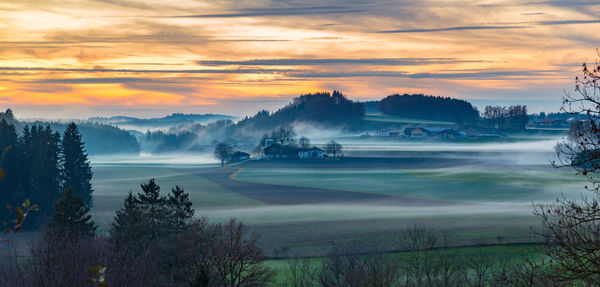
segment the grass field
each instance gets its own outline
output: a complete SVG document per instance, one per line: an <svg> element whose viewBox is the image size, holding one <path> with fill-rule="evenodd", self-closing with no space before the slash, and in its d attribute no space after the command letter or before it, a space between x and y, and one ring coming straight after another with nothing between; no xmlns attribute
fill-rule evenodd
<svg viewBox="0 0 600 287"><path fill-rule="evenodd" d="M568 171L549 170L514 170L490 169L486 170L481 167L463 167L459 168L423 169L349 169L295 168L260 168L244 169L235 174L235 178L240 180L268 184L302 186L307 187L337 189L390 195L442 200L468 202L525 202L529 204L533 201L551 201L562 191L568 191L576 196L585 184L585 178L579 177Z"/></svg>
<svg viewBox="0 0 600 287"><path fill-rule="evenodd" d="M460 257L471 258L482 257L491 262L500 262L509 263L521 261L525 258L534 259L540 256L535 252L536 246L531 244L524 244L520 245L502 245L488 246L466 247L454 248L449 251ZM278 286L283 286L288 280L290 273L290 268L288 259L276 259L263 262L264 265L277 271L275 281ZM323 259L318 256L313 258L302 258L301 260L309 263L313 268L318 269L321 264ZM395 259L401 261L411 255L410 252L395 252L388 255Z"/></svg>
<svg viewBox="0 0 600 287"><path fill-rule="evenodd" d="M223 168L203 162L195 162L184 156L181 165L176 158L163 162L151 162L147 158L141 163L123 161L113 162L106 161L93 164L95 197L93 213L104 232L129 191L138 192L140 184L154 177L165 193L176 185L182 186L190 195L198 216L207 216L209 220L221 222L233 217L244 221L251 230L260 236L259 242L268 256L274 257L291 255L322 256L329 251L332 242L343 244L354 242L379 245L383 251L395 251L398 247L397 241L407 227L416 222L438 231L446 231L454 235L454 246L532 242L531 227L539 226L539 219L534 216L532 203L547 203L563 195L575 199L584 193L585 178L576 175L570 170L557 170L549 167L548 159L552 154L551 140L546 139L521 143L496 143L481 145L470 145L363 142L356 140L350 146L349 154L356 154L362 157L346 157L341 160L312 161L288 160L275 161L253 160Z"/></svg>

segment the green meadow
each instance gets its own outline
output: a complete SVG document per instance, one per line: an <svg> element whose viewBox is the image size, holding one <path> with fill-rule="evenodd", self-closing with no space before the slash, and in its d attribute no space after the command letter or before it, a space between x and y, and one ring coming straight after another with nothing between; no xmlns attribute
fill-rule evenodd
<svg viewBox="0 0 600 287"><path fill-rule="evenodd" d="M487 246L465 247L452 248L446 251L457 256L467 258L476 258L480 257L487 261L495 263L496 265L501 263L506 264L514 263L522 260L526 258L534 260L540 256L536 252L536 245L532 244L517 244L513 245L501 245ZM291 273L289 259L264 260L263 264L277 271L275 281L278 285L282 285L288 282ZM299 258L300 261L308 263L312 268L316 269L320 268L323 259L319 257L309 257L307 258ZM391 252L386 255L401 262L410 257L412 252ZM438 252L434 250L433 252Z"/></svg>
<svg viewBox="0 0 600 287"><path fill-rule="evenodd" d="M142 183L154 177L165 193L178 184L190 194L197 216L206 216L209 220L222 222L234 217L247 224L250 230L259 236L259 242L269 257L306 256L322 256L331 250L332 243L339 244L359 243L367 245L377 245L377 250L393 252L398 250L398 240L406 229L416 222L434 230L453 234L453 247L497 244L534 243L531 228L539 227L539 219L533 215L533 205L550 203L559 196L577 198L583 193L586 179L567 169L554 169L539 161L531 164L512 164L502 161L496 163L498 153L473 151L446 152L442 150L427 150L396 152L384 146L378 150L409 156L392 161L381 158L346 158L335 161L250 161L223 168L210 164L112 163L101 163L93 165L95 197L93 213L104 233L128 192L138 192ZM523 144L501 152L508 159L521 156ZM537 158L546 158L548 152L536 153ZM297 197L307 192L315 199Z"/></svg>
<svg viewBox="0 0 600 287"><path fill-rule="evenodd" d="M515 170L493 169L485 170L480 167L461 167L459 168L420 169L378 169L366 170L357 168L341 169L301 168L259 168L243 169L235 175L235 179L245 181L277 185L288 185L343 190L430 199L466 202L528 202L543 200L552 201L561 190L577 194L585 184L585 178L574 175L572 171L548 169L538 170Z"/></svg>

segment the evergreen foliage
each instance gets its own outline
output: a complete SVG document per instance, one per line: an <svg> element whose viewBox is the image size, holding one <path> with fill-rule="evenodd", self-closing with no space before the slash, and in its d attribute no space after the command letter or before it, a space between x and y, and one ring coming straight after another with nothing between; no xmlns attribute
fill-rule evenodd
<svg viewBox="0 0 600 287"><path fill-rule="evenodd" d="M83 238L89 238L94 237L97 227L93 221L91 215L89 214L90 208L76 193L72 188L64 189L62 198L58 200L54 203L54 209L55 211L50 221L47 234L50 236L58 238L69 239L73 241L77 241Z"/></svg>
<svg viewBox="0 0 600 287"><path fill-rule="evenodd" d="M383 113L389 115L410 118L454 122L458 124L466 125L477 124L479 117L479 112L468 102L463 100L446 97L441 97L429 96L421 94L416 94L412 95L406 94L401 95L395 94L382 99L379 104L379 110Z"/></svg>
<svg viewBox="0 0 600 287"><path fill-rule="evenodd" d="M0 121L0 142L3 158L1 167L5 176L0 183L0 206L18 206L25 198L39 205L39 210L32 218L32 223L26 226L33 227L47 223L53 212L53 202L60 198L63 188L73 188L78 196L82 198L87 206L91 207L91 193L93 192L91 184L92 172L81 136L76 125L71 123L65 133L63 138L49 126L33 125L24 127L20 137L17 133L14 124L6 120L6 113L2 113L3 117ZM8 213L0 213L0 221L6 222L8 218Z"/></svg>
<svg viewBox="0 0 600 287"><path fill-rule="evenodd" d="M171 209L173 218L173 223L177 231L181 231L185 230L189 226L190 222L194 215L194 210L188 194L179 186L172 189L170 194L168 196L168 203Z"/></svg>
<svg viewBox="0 0 600 287"><path fill-rule="evenodd" d="M135 197L130 191L128 195L124 200L123 205L120 209L116 211L115 218L111 225L110 234L110 239L114 246L123 246L129 243L135 242L139 242L141 247L142 240L148 227L145 220L143 211L137 206Z"/></svg>
<svg viewBox="0 0 600 287"><path fill-rule="evenodd" d="M123 207L116 212L115 218L110 230L111 240L115 245L126 245L130 243L136 243L142 248L149 245L156 240L164 240L173 237L187 229L194 213L189 196L181 187L177 186L173 188L168 196L161 195L160 187L153 178L149 182L141 185L141 191L135 196L130 192L123 204Z"/></svg>
<svg viewBox="0 0 600 287"><path fill-rule="evenodd" d="M346 98L340 91L333 91L332 93L326 92L302 95L293 99L291 103L271 114L267 111L260 111L255 116L241 120L236 126L238 129L247 127L253 129L273 129L279 126L289 125L295 122L314 123L324 126L333 126L338 127L355 125L360 123L364 117L365 113L365 108L363 103L355 102Z"/></svg>
<svg viewBox="0 0 600 287"><path fill-rule="evenodd" d="M70 188L74 189L76 193L88 206L92 206L92 193L93 191L91 182L92 176L91 166L85 151L85 146L82 140L81 135L76 124L74 123L70 123L64 133L62 140L62 176L64 177L63 188Z"/></svg>

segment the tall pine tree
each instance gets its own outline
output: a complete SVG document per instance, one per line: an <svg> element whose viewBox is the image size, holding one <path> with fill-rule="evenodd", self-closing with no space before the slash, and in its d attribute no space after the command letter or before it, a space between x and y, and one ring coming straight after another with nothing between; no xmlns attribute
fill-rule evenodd
<svg viewBox="0 0 600 287"><path fill-rule="evenodd" d="M77 195L73 189L70 188L63 191L63 197L54 203L54 207L55 211L48 226L48 235L55 238L66 239L73 241L77 241L81 239L94 237L97 227L93 221L90 213L90 207Z"/></svg>
<svg viewBox="0 0 600 287"><path fill-rule="evenodd" d="M113 245L117 248L131 246L137 246L140 248L144 248L143 243L147 240L144 240L147 235L149 225L148 220L145 216L143 210L138 207L136 203L136 199L131 190L123 203L123 206L117 211L110 230L110 238Z"/></svg>
<svg viewBox="0 0 600 287"><path fill-rule="evenodd" d="M61 194L60 183L60 134L53 132L50 126L45 127L34 125L30 127L25 127L22 135L18 143L18 155L19 161L18 168L19 176L18 191L14 193L21 199L26 198L38 204L40 212L36 213L34 221L42 225L52 214L53 202L59 198Z"/></svg>
<svg viewBox="0 0 600 287"><path fill-rule="evenodd" d="M63 188L73 188L78 196L89 206L92 207L92 193L93 191L91 181L93 175L88 157L85 150L85 146L78 128L76 124L72 122L67 126L62 139L62 164Z"/></svg>
<svg viewBox="0 0 600 287"><path fill-rule="evenodd" d="M16 197L18 194L17 187L19 172L17 171L16 148L18 137L14 125L9 123L5 119L1 119L0 122L0 206L5 206L8 204L14 205L18 202ZM0 212L0 222L6 222L8 219L8 212Z"/></svg>
<svg viewBox="0 0 600 287"><path fill-rule="evenodd" d="M170 194L168 196L168 201L171 211L173 218L173 222L175 229L176 227L177 232L181 232L187 229L194 214L194 210L192 207L192 203L189 198L189 196L180 186L176 186L176 187L172 189Z"/></svg>

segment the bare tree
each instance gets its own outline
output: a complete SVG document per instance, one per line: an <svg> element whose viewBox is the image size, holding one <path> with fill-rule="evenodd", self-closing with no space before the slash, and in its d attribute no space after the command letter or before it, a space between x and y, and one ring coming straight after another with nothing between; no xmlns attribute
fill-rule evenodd
<svg viewBox="0 0 600 287"><path fill-rule="evenodd" d="M383 253L365 254L360 254L360 246L346 249L340 249L335 246L330 253L322 262L321 270L319 276L319 283L324 287L340 287L344 286L355 287L386 287L397 286L399 277L399 270L397 262L392 255Z"/></svg>
<svg viewBox="0 0 600 287"><path fill-rule="evenodd" d="M329 154L333 154L333 158L335 158L338 153L339 155L342 151L342 145L338 143L334 140L332 140L326 144L326 152Z"/></svg>
<svg viewBox="0 0 600 287"><path fill-rule="evenodd" d="M428 274L427 279L429 285L432 286L447 287L464 285L464 281L462 275L464 272L464 265L458 251L451 247L451 241L450 234L444 230L439 237L437 246L435 251L433 254L433 262L432 266L427 273Z"/></svg>
<svg viewBox="0 0 600 287"><path fill-rule="evenodd" d="M291 287L309 287L318 286L318 276L317 269L312 263L311 265L310 259L302 258L291 258L287 261L289 269L289 272L287 276L287 285Z"/></svg>
<svg viewBox="0 0 600 287"><path fill-rule="evenodd" d="M208 286L238 287L239 286L263 286L271 282L274 274L270 269L261 265L263 257L262 251L256 244L257 237L248 235L245 225L232 219L224 224L216 224L207 226L207 232L208 236L204 242L202 251L204 254L200 261L201 266L200 270L201 276L197 276L206 282Z"/></svg>
<svg viewBox="0 0 600 287"><path fill-rule="evenodd" d="M593 68L583 63L583 77L575 79L575 93L566 93L563 99L563 111L575 114L584 114L588 116L589 128L578 129L570 136L570 140L565 140L556 147L558 161L552 163L556 167L573 167L577 172L586 176L590 180L590 185L585 187L594 193L580 200L572 200L564 198L557 199L556 203L551 206L537 206L535 212L542 220L544 229L536 233L547 242L540 251L551 259L545 267L547 277L563 283L583 282L596 286L600 284L600 183L599 179L600 163L600 132L598 121L600 114L600 66L597 62Z"/></svg>
<svg viewBox="0 0 600 287"><path fill-rule="evenodd" d="M304 136L299 139L299 144L301 148L309 148L310 146L310 141L306 136L305 138Z"/></svg>
<svg viewBox="0 0 600 287"><path fill-rule="evenodd" d="M415 222L405 231L401 239L401 246L403 250L408 251L405 259L401 266L406 274L405 281L406 286L417 286L415 287L427 286L427 274L433 263L433 248L435 248L437 239L433 231L427 229L418 223Z"/></svg>
<svg viewBox="0 0 600 287"><path fill-rule="evenodd" d="M468 286L475 287L481 287L488 286L492 279L494 263L495 258L491 258L480 249L479 248L476 254L468 257L465 263L467 269L464 270L464 280Z"/></svg>
<svg viewBox="0 0 600 287"><path fill-rule="evenodd" d="M216 158L221 161L221 166L224 166L224 164L228 159L231 154L233 149L232 149L231 145L227 144L228 143L221 142L215 147L214 154L215 158Z"/></svg>
<svg viewBox="0 0 600 287"><path fill-rule="evenodd" d="M293 127L289 126L281 126L272 132L271 136L273 140L278 142L283 145L291 145L295 144L295 142L294 138L296 135L295 131L294 131Z"/></svg>

